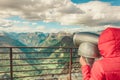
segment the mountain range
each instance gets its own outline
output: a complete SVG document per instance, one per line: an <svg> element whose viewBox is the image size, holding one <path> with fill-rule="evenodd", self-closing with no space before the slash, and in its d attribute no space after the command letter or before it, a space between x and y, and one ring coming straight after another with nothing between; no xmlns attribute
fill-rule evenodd
<svg viewBox="0 0 120 80"><path fill-rule="evenodd" d="M74 47L74 45L72 39L73 34L68 33L64 32L52 33L44 33L40 32L28 33L17 33L9 32L11 33L1 32L0 35L0 46L3 47L13 47L17 46L17 47L21 46L26 47ZM44 66L38 65L39 66L31 65L32 64L50 63L65 62L67 62L69 61L69 58L64 59L64 57L68 57L69 56L68 54L64 55L64 53L60 53L62 54L56 53L62 51L64 52L64 49L60 48L61 49L53 49L43 48L39 49L29 48L17 48L12 51L16 52L20 52L23 54L17 54L17 53L12 57L16 59L31 58L51 58L56 57L54 58L60 57L59 59L55 60L15 60L13 61L13 65L27 64L32 66L24 66L26 67L19 66L15 66L14 69L15 71L32 70L37 70L34 72L28 72L30 73L20 72L14 73L14 77L25 76L36 75L49 73L62 72L62 70L59 70L45 71L39 70L42 68L48 69L49 68L63 68L64 66L64 64L58 65L48 65ZM2 60L3 59L9 59L9 54L5 54L8 53L9 53L9 49L2 49L0 47L0 52L3 54L0 54ZM6 61L2 61L1 60L0 65L3 65L2 66L10 64L10 61L8 60ZM4 67L0 69L0 71L7 71L11 70L8 68L4 68ZM41 54L37 54L35 53L33 54L29 53L28 55L28 52L44 52ZM43 53L47 51L49 53L45 54ZM22 79L14 79L17 80L24 80ZM1 74L1 76L3 75L5 74ZM34 79L35 78L31 79L34 80ZM26 80L26 78L24 79Z"/></svg>

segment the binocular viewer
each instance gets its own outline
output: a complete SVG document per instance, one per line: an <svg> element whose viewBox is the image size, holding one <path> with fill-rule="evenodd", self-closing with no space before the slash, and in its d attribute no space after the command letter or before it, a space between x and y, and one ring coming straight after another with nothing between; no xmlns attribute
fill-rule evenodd
<svg viewBox="0 0 120 80"><path fill-rule="evenodd" d="M95 59L96 58L100 57L99 51L98 48L97 44L98 46L98 41L99 35L95 33L85 32L81 32L74 34L73 39L74 44L77 48L78 46L78 55L85 57L85 58L88 63L88 64L92 65Z"/></svg>

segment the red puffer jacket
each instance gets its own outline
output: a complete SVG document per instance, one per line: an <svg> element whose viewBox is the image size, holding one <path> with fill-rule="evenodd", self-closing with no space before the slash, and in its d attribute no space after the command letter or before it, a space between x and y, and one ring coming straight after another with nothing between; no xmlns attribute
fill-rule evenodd
<svg viewBox="0 0 120 80"><path fill-rule="evenodd" d="M89 65L86 65L82 66L82 68L83 80L120 80L120 28L110 28L110 27L106 29L101 33L98 44L98 47L103 58L100 60L96 61L93 65L92 70Z"/></svg>

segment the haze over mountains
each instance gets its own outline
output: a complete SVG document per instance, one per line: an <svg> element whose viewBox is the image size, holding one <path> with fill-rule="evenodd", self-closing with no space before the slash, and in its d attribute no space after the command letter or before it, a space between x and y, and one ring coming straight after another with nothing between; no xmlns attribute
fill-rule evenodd
<svg viewBox="0 0 120 80"><path fill-rule="evenodd" d="M10 32L12 33L4 33L4 36L8 37L16 41L19 41L21 44L22 42L22 44L18 45L15 46L34 46L32 47L38 46L38 47L42 46L46 47L51 46L60 46L61 45L62 46L64 41L64 43L67 42L68 44L68 40L71 41L70 44L72 41L72 37L73 35L69 33L62 32L56 33L44 33L40 32L28 33L14 33ZM23 44L24 44L25 45L21 45Z"/></svg>

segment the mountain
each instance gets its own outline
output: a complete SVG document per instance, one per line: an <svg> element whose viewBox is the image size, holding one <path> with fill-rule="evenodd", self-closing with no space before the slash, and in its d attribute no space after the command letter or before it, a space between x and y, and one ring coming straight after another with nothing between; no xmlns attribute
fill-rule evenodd
<svg viewBox="0 0 120 80"><path fill-rule="evenodd" d="M11 38L5 33L1 33L0 36L0 46L3 47L19 46L25 46L25 45L18 41ZM0 48L0 59L10 59L9 56L9 48ZM33 66L21 67L23 66L14 66L14 70L25 70L25 68L32 69L34 69ZM26 64L30 64L26 61L20 60L14 60L13 63L13 65ZM3 66L11 64L10 63L10 61L8 60L0 60L0 65ZM17 54L12 56L14 57L12 58L17 58L18 59L26 57L26 54ZM0 71L8 71L11 69L8 67L2 67L1 66ZM13 50L16 52L23 52L23 50L21 49L17 49L17 48ZM19 73L18 73L13 76L15 76L19 75L20 76L21 75L22 77L23 74ZM5 74L0 74L0 77L3 75ZM25 73L24 74L25 75L29 75Z"/></svg>
<svg viewBox="0 0 120 80"><path fill-rule="evenodd" d="M37 46L40 46L43 41L45 40L48 35L47 33L37 32L33 32L35 33L9 33L9 35L10 37L19 41L28 46L35 46L33 47Z"/></svg>
<svg viewBox="0 0 120 80"><path fill-rule="evenodd" d="M35 32L33 33L9 33L9 36L12 38L17 40L27 46L32 46L36 47L34 46L39 47L47 47L51 46L49 47L54 46L64 46L62 45L64 42L68 42L70 41L66 41L66 39L71 38L70 40L72 40L72 34L64 32L52 33L45 33L39 32Z"/></svg>
<svg viewBox="0 0 120 80"><path fill-rule="evenodd" d="M69 58L63 58L65 57L69 57L69 53L64 51L66 51L66 50L62 48L50 48L52 49L46 48L40 48L36 49L32 48L28 49L29 48L19 48L21 49L15 49L14 51L23 53L21 54L14 55L14 58L19 58L17 59L26 58L57 58L59 59L54 59L48 60L50 59L44 60L15 60L14 63L15 64L17 65L21 63L22 64L27 64L30 66L23 66L25 67L19 66L21 67L17 66L13 68L16 70L37 70L27 73L23 72L15 73L14 76L29 76L34 75L47 74L51 73L60 72L60 74L63 70L52 70L44 71L39 69L43 68L49 69L47 68L64 68L65 65L63 64L56 64L42 65L29 65L32 64L51 63L66 62L69 62ZM44 33L40 32L30 33L15 33L11 32L13 33L0 33L0 46L6 47L11 46L21 46L28 47L26 46L35 47L57 47L74 47L73 41L72 40L73 34L68 33L64 32L52 33ZM0 65L10 64L7 62L5 62L5 64L1 62ZM4 57L5 56L0 54L1 57L2 55L2 58L9 58L8 56ZM0 71L4 70L5 71L9 69L0 69ZM2 48L2 52L7 50L3 50ZM75 56L78 54L73 55ZM47 53L44 52L48 51L47 52ZM39 51L40 53L40 54L38 53ZM29 80L31 80L30 78ZM59 52L61 53L58 53Z"/></svg>
<svg viewBox="0 0 120 80"><path fill-rule="evenodd" d="M8 34L9 33L0 33L0 46L3 47L11 47L18 46L16 47L23 46L27 46L23 44L17 40L16 39L12 39ZM28 52L32 52L36 51L33 49L31 49L25 48L26 49L22 48L15 48L13 49L12 49L14 56L13 54L13 59L17 59L28 58L32 58L37 56L37 54L28 54ZM38 71L36 66L30 65L32 66L23 66L25 67L21 66L14 66L14 70L17 71L32 70L36 70L36 72L28 72L30 73L22 72L18 72L16 73L15 71L14 76L14 77L23 76L29 76L33 74L35 75L36 73L36 75L40 74L41 71ZM9 53L10 52L9 48L0 48L0 59L9 59L7 60L0 60L0 65L2 66L9 65L10 63L9 58L10 60ZM38 61L30 60L14 60L13 63L13 65L17 65L26 64L26 65L38 63ZM10 68L8 67L2 67L1 66L0 71L10 71ZM5 74L0 74L0 77L3 75ZM18 78L17 80L19 80Z"/></svg>
<svg viewBox="0 0 120 80"><path fill-rule="evenodd" d="M71 41L69 43L74 43L72 41L72 34L64 32L59 32L57 33L50 33L46 39L42 44L41 46L47 46L48 47L53 46L57 46L61 47L59 46L65 47L64 44L68 43L68 41L67 39L70 39ZM68 46L69 46L69 45L68 44Z"/></svg>

